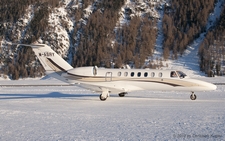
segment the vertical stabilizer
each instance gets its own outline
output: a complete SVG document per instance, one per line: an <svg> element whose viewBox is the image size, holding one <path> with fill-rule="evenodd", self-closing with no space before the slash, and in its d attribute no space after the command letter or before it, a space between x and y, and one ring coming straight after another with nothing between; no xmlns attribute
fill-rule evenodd
<svg viewBox="0 0 225 141"><path fill-rule="evenodd" d="M35 53L35 54L38 58L46 71L54 71L58 73L63 72L67 72L65 71L69 70L74 68L69 64L61 57L54 51L48 46L46 45L39 46L38 44L38 46L34 45L31 45L32 48Z"/></svg>
<svg viewBox="0 0 225 141"><path fill-rule="evenodd" d="M67 82L69 82L62 76L62 73L66 73L69 70L74 68L69 64L61 57L54 51L48 46L44 44L36 44L30 45L20 44L18 45L28 46L32 47L32 48L42 65L46 71L46 74L51 76L62 81Z"/></svg>

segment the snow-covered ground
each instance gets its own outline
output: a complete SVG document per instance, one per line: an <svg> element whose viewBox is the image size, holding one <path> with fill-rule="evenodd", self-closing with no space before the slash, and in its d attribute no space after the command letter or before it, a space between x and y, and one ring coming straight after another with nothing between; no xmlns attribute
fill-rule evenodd
<svg viewBox="0 0 225 141"><path fill-rule="evenodd" d="M218 89L211 92L200 92L196 93L198 98L194 101L190 100L190 93L186 92L164 92L142 91L129 93L126 97L121 98L116 95L112 95L107 100L103 102L99 100L99 94L74 86L57 86L49 87L45 86L33 87L0 87L0 140L225 140L225 85L218 85ZM224 82L224 77L217 78L216 82ZM207 81L215 81L215 79L207 79Z"/></svg>

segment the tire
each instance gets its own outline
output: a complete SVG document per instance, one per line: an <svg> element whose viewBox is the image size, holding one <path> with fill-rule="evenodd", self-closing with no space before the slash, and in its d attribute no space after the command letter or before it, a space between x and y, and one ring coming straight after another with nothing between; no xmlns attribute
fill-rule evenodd
<svg viewBox="0 0 225 141"><path fill-rule="evenodd" d="M124 92L117 94L121 97L124 97L127 93L128 92Z"/></svg>
<svg viewBox="0 0 225 141"><path fill-rule="evenodd" d="M119 95L118 93L119 97L124 97L126 95L124 93L120 93Z"/></svg>
<svg viewBox="0 0 225 141"><path fill-rule="evenodd" d="M190 97L191 100L196 100L197 96L195 94L191 94Z"/></svg>
<svg viewBox="0 0 225 141"><path fill-rule="evenodd" d="M106 98L102 96L102 93L99 97L101 101L105 101L107 98L106 96Z"/></svg>

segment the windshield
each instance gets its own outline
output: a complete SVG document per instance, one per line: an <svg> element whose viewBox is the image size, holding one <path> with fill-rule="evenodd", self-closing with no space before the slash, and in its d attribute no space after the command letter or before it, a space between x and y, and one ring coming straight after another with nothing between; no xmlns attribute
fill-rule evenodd
<svg viewBox="0 0 225 141"><path fill-rule="evenodd" d="M177 75L175 71L172 71L170 75L170 76L174 78L178 76Z"/></svg>
<svg viewBox="0 0 225 141"><path fill-rule="evenodd" d="M185 78L185 76L188 76L186 74L181 71L176 71L179 77L181 78Z"/></svg>

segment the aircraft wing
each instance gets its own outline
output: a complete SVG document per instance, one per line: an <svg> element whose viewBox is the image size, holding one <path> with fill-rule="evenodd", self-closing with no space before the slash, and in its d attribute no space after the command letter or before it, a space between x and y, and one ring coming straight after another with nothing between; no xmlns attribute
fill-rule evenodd
<svg viewBox="0 0 225 141"><path fill-rule="evenodd" d="M122 90L118 88L115 88L103 86L99 86L92 84L77 83L76 83L73 85L80 87L91 90L91 91L100 92L100 93L104 91L108 91L112 93L116 93L127 92L126 90Z"/></svg>

